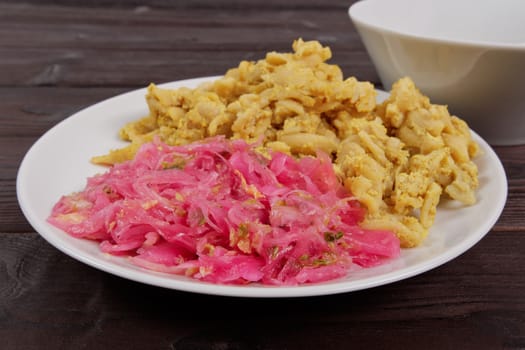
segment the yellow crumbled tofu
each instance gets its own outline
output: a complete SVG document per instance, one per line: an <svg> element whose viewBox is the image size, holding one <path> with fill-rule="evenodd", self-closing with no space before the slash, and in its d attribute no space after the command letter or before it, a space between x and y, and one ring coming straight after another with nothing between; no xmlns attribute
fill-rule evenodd
<svg viewBox="0 0 525 350"><path fill-rule="evenodd" d="M392 230L398 235L402 247L415 247L423 241L434 222L437 207L442 196L446 195L467 205L475 203L475 191L478 185L477 168L472 159L478 152L478 145L472 140L468 126L463 120L450 115L446 106L432 104L427 96L423 95L409 78L401 79L393 85L389 98L380 104L376 103L376 92L372 83L360 81L353 77L345 79L339 67L325 62L331 58L331 50L318 42L299 39L293 42L293 53L270 52L260 61L243 61L216 81L204 83L196 88L162 89L151 83L146 98L150 114L120 129L120 137L131 145L92 159L96 163L111 165L132 158L140 145L157 137L169 145L180 145L217 135L261 143L260 152L267 154L270 149L300 157L314 155L320 150L330 155L336 172L345 186L367 209L367 215L363 225L368 228Z"/></svg>

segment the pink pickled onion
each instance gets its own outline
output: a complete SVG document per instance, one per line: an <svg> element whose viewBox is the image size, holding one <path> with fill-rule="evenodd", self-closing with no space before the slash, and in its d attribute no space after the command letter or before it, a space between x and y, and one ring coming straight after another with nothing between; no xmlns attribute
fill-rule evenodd
<svg viewBox="0 0 525 350"><path fill-rule="evenodd" d="M325 281L345 276L352 266L374 266L399 255L399 241L393 232L366 230L359 226L365 211L339 182L333 170L330 158L321 152L317 157L304 157L299 160L282 153L273 153L269 159L256 152L253 146L241 140L229 141L220 136L184 146L167 146L157 140L142 146L133 160L113 166L106 173L90 177L83 191L62 197L52 210L49 222L73 236L99 241L101 251L131 257L133 262L145 268L170 273L182 274L213 283L242 283L257 282L265 284L292 285Z"/></svg>

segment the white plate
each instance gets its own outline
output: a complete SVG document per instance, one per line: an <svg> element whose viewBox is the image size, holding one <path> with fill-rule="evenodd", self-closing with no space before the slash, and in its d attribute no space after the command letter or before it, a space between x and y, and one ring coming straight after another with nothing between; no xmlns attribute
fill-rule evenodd
<svg viewBox="0 0 525 350"><path fill-rule="evenodd" d="M481 239L494 225L504 206L507 194L507 185L505 172L497 156L487 143L474 133L474 137L481 147L482 155L475 159L479 169L480 184L477 203L470 207L460 208L456 202L447 202L440 205L435 224L428 237L420 247L403 251L400 258L382 266L354 271L346 278L324 283L287 287L264 286L256 284L241 286L210 284L185 277L149 271L133 265L128 259L102 253L95 242L74 238L47 223L46 219L55 203L62 195L83 189L87 177L106 169L92 164L88 160L94 155L105 154L109 149L123 146L127 143L118 139L117 132L124 124L147 114L147 107L144 98L147 89L140 89L111 98L85 109L66 119L45 133L30 149L23 160L17 178L17 192L19 203L27 219L39 234L51 244L69 256L98 269L132 280L152 285L184 291L219 295L253 297L290 297L323 295L354 291L381 285L404 279L422 273L445 263L466 251ZM193 87L202 82L217 77L208 77L164 84L174 88L182 86ZM384 98L386 94L380 91L380 97Z"/></svg>

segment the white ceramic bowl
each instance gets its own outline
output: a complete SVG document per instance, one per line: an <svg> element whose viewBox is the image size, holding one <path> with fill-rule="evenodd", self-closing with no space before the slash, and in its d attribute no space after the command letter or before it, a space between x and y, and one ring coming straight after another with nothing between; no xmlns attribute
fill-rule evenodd
<svg viewBox="0 0 525 350"><path fill-rule="evenodd" d="M525 0L364 0L351 5L349 14L377 70L385 89L389 89L393 82L404 76L410 76L422 92L428 95L434 103L449 105L449 111L467 121L472 128L493 145L525 144L525 18Z"/></svg>

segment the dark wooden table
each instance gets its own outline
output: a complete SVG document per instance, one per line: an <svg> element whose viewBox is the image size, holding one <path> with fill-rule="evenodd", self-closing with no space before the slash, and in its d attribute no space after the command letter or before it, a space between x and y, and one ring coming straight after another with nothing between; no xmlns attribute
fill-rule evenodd
<svg viewBox="0 0 525 350"><path fill-rule="evenodd" d="M255 60L270 50L289 51L293 38L318 39L332 48L335 57L330 62L340 64L345 74L380 85L374 68L347 16L349 2L316 0L291 1L271 0L242 1L96 0L82 1L64 0L0 1L0 349L7 349L271 349L408 349L525 349L525 147L495 147L509 177L509 198L501 218L489 234L473 248L454 260L427 273L396 283L363 291L322 297L289 299L247 299L200 295L162 289L125 280L89 267L65 255L45 242L26 221L18 206L15 188L17 170L24 153L46 130L78 110L102 99L155 82L221 74L244 59Z"/></svg>

